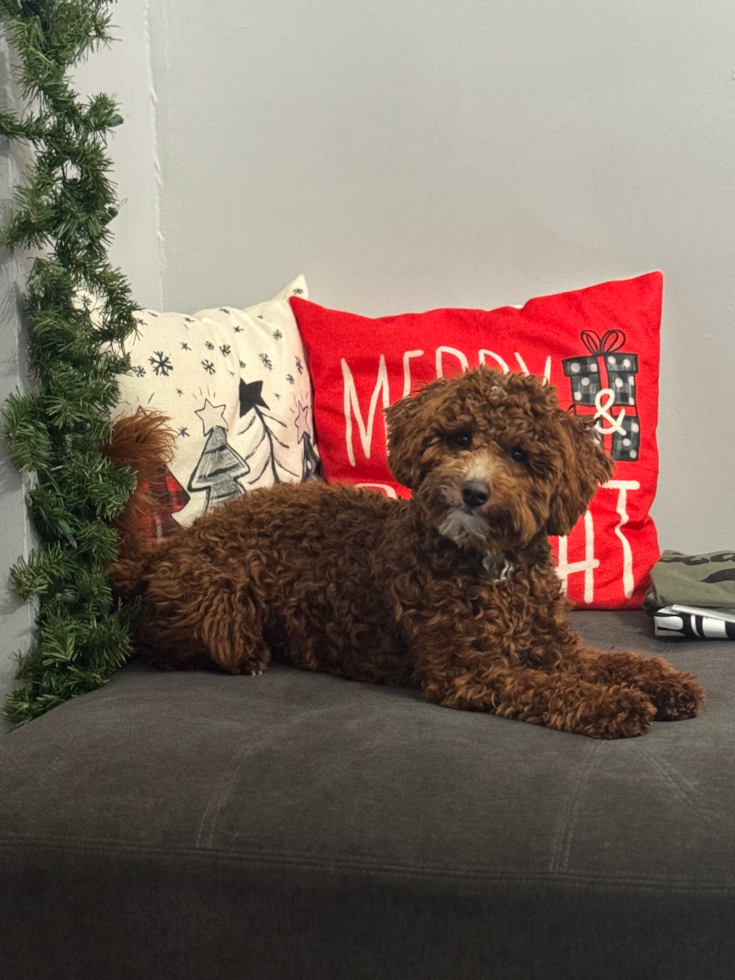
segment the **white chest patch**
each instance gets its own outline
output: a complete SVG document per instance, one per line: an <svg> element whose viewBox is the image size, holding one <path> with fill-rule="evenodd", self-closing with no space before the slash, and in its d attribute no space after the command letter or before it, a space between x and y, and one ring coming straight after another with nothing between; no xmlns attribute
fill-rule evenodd
<svg viewBox="0 0 735 980"><path fill-rule="evenodd" d="M488 532L488 521L480 515L466 512L458 508L453 508L447 515L439 527L440 533L459 545L468 545L479 540L484 540Z"/></svg>
<svg viewBox="0 0 735 980"><path fill-rule="evenodd" d="M511 578L516 567L502 555L486 555L483 561L483 565L493 576L496 581L506 581Z"/></svg>

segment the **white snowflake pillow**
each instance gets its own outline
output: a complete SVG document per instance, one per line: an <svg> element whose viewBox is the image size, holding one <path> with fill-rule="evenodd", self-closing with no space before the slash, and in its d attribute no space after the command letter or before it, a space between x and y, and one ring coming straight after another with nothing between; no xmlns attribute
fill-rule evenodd
<svg viewBox="0 0 735 980"><path fill-rule="evenodd" d="M121 397L115 416L132 414L141 406L168 416L176 433L175 455L164 482L150 489L163 508L153 533L164 538L214 507L256 488L280 482L298 482L321 475L313 432L311 384L299 332L288 300L291 295L308 296L305 278L300 276L270 301L242 310L230 306L201 311L193 315L145 310L138 313L139 335L128 345L133 370L120 378Z"/></svg>

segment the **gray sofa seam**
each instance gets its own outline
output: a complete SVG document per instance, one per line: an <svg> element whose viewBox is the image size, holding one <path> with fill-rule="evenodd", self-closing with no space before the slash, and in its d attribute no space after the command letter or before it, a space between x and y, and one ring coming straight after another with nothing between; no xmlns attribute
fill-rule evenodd
<svg viewBox="0 0 735 980"><path fill-rule="evenodd" d="M158 857L185 856L199 861L210 858L230 862L309 867L315 869L365 873L376 873L401 877L433 877L447 880L464 879L495 881L499 883L550 882L580 886L606 887L610 886L669 891L689 892L694 891L726 892L735 891L735 880L721 882L697 881L651 876L639 879L625 876L596 875L557 871L503 873L490 870L453 869L428 866L424 868L364 861L358 863L336 859L323 861L311 856L273 852L234 852L214 848L208 849L186 847L168 850L157 846L151 846L48 838L43 840L20 838L0 838L0 846L37 848L62 846L74 851L104 854L129 853Z"/></svg>

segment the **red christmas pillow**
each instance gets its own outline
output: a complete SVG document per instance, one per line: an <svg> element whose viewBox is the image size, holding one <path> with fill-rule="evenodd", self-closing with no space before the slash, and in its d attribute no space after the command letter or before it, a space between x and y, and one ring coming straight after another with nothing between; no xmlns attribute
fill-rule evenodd
<svg viewBox="0 0 735 980"><path fill-rule="evenodd" d="M587 512L567 538L552 539L559 574L568 596L581 608L640 608L651 568L659 556L656 529L649 514L659 473L656 434L658 407L659 337L663 276L655 273L528 301L522 308L504 307L493 311L446 309L374 319L327 309L296 297L291 302L307 353L314 391L315 426L325 478L367 486L391 496L409 496L409 491L395 483L387 464L383 409L425 382L484 363L496 369L542 375L557 387L561 405L596 420L596 427L617 466L612 479L597 491Z"/></svg>

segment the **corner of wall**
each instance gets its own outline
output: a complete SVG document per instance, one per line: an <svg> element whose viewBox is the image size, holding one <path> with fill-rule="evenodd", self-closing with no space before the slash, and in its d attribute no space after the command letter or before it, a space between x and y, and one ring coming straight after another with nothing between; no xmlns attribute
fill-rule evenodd
<svg viewBox="0 0 735 980"><path fill-rule="evenodd" d="M157 86L157 71L154 63L151 27L151 0L144 0L143 18L144 22L144 40L146 71L146 83L149 94L149 105L152 140L152 156L155 179L155 226L157 257L157 266L160 296L159 307L165 310L165 284L167 265L166 243L162 223L163 172L159 146L160 133L159 128L159 102Z"/></svg>
<svg viewBox="0 0 735 980"><path fill-rule="evenodd" d="M32 546L31 533L26 504L27 483L11 462L5 444L0 444L0 493L4 502L0 514L0 682L0 704L15 685L16 664L15 653L27 650L32 638L34 614L32 603L20 601L11 588L9 577L11 568L20 557L27 557ZM10 253L3 249L0 253L0 386L0 406L4 404L11 393L24 390L26 385L25 334L22 312L22 297L31 260L28 255ZM0 139L0 223L4 224L12 208L15 188L31 158L29 149L5 139ZM3 28L0 32L0 88L4 107L14 108L20 104L20 91L14 80L12 72L12 52L6 33ZM8 725L0 715L0 733L8 729Z"/></svg>

